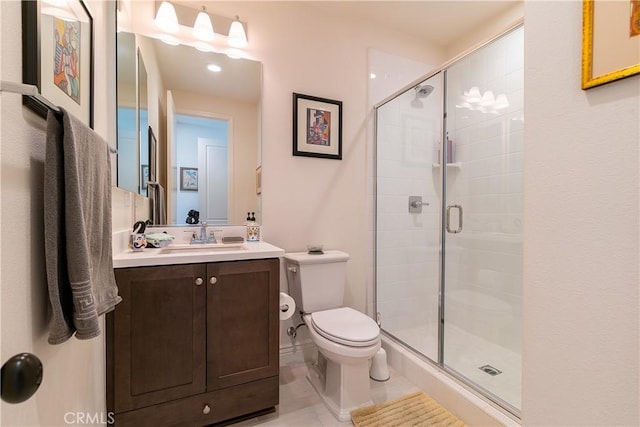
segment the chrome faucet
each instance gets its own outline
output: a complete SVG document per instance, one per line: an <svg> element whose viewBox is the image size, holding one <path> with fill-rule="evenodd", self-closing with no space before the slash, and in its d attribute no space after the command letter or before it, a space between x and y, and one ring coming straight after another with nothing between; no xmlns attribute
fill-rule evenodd
<svg viewBox="0 0 640 427"><path fill-rule="evenodd" d="M207 238L206 233L207 235L207 223L206 221L202 221L200 231L200 236L199 240L203 243L206 242Z"/></svg>
<svg viewBox="0 0 640 427"><path fill-rule="evenodd" d="M213 230L207 238L207 222L203 221L201 224L199 239L193 231L192 236L190 243L191 244L217 243Z"/></svg>

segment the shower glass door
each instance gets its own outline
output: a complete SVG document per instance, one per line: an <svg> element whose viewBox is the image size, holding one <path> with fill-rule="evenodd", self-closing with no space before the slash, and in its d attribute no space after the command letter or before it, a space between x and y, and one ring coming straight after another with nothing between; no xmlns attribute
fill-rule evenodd
<svg viewBox="0 0 640 427"><path fill-rule="evenodd" d="M376 308L384 331L516 415L521 407L521 366L523 150L524 113L523 108L523 30L520 26L427 77L418 84L409 86L376 107L376 240L375 244L376 280Z"/></svg>
<svg viewBox="0 0 640 427"><path fill-rule="evenodd" d="M450 66L446 71L446 145L446 187L443 212L444 282L443 286L444 306L443 363L445 367L466 378L499 400L514 408L520 409L521 372L522 243L523 87L523 29L519 28Z"/></svg>
<svg viewBox="0 0 640 427"><path fill-rule="evenodd" d="M440 244L441 178L438 165L438 153L442 137L443 111L442 73L438 73L378 108L376 117L377 131L376 156L376 275L376 306L385 330L411 347L433 360L438 361L439 288L440 264L439 248Z"/></svg>

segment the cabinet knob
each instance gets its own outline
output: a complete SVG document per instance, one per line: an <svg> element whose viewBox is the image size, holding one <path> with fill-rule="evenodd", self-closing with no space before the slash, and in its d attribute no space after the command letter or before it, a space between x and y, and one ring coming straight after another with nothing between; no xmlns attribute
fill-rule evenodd
<svg viewBox="0 0 640 427"><path fill-rule="evenodd" d="M212 285L216 284L217 282L217 278L214 276L213 276L209 279L209 283Z"/></svg>
<svg viewBox="0 0 640 427"><path fill-rule="evenodd" d="M203 284L203 279L199 277L197 279L196 277L195 283L198 287L199 286Z"/></svg>
<svg viewBox="0 0 640 427"><path fill-rule="evenodd" d="M211 411L211 409L209 405L205 405L202 411L205 415L209 414Z"/></svg>

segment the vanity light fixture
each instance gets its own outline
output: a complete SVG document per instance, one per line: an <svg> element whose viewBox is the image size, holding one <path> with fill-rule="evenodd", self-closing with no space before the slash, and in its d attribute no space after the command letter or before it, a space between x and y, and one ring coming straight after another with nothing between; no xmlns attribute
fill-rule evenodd
<svg viewBox="0 0 640 427"><path fill-rule="evenodd" d="M158 10L155 18L155 22L158 27L167 32L172 33L177 33L179 30L179 25L178 20L174 6L168 1L163 1Z"/></svg>
<svg viewBox="0 0 640 427"><path fill-rule="evenodd" d="M502 110L508 108L510 104L506 95L502 93L495 96L492 90L487 90L481 95L478 87L474 86L468 91L464 91L462 97L461 95L460 103L456 104L456 108L467 109L484 113L500 114L499 110Z"/></svg>
<svg viewBox="0 0 640 427"><path fill-rule="evenodd" d="M210 41L214 39L214 32L210 17L206 12L205 6L202 6L202 10L198 14L195 21L193 29L193 35L198 39L204 41Z"/></svg>
<svg viewBox="0 0 640 427"><path fill-rule="evenodd" d="M208 70L212 72L219 72L221 71L221 67L215 64L209 64L207 67Z"/></svg>
<svg viewBox="0 0 640 427"><path fill-rule="evenodd" d="M488 107L492 106L495 102L495 97L492 91L488 90L483 93L481 100L477 103L481 106L484 107Z"/></svg>
<svg viewBox="0 0 640 427"><path fill-rule="evenodd" d="M239 48L243 48L248 46L248 43L245 31L243 25L240 21L238 16L236 15L234 20L230 27L228 38L228 42L232 47Z"/></svg>

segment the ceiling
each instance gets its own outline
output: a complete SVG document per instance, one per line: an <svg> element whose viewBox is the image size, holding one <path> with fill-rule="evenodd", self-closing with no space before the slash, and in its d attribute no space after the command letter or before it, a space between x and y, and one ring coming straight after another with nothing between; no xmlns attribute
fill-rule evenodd
<svg viewBox="0 0 640 427"><path fill-rule="evenodd" d="M445 48L458 40L463 36L485 25L495 16L521 4L523 0L512 0L490 1L484 0L400 1L296 1L298 7L314 8L314 13L327 14L365 21L376 27L383 27L391 30L408 34ZM221 54L205 53L183 46L170 46L156 41L156 51L160 65L163 69L163 80L167 88L202 93L206 93L218 96L226 96L235 90L240 91L242 99L247 100L259 95L260 64L247 70L239 66L244 60L232 60ZM235 15L239 3L247 3L238 1L186 0L173 0L174 3L191 8L198 9L204 5L213 13L229 16ZM131 14L140 25L153 25L154 1L131 0ZM246 22L250 30L253 8L244 7L242 20ZM214 61L223 68L223 72L214 74L206 69L206 65ZM279 2L266 1L265 5L277 7ZM228 76L233 76L233 81L221 81ZM152 27L141 32L148 34L153 31ZM253 85L242 84L249 81L257 83ZM205 81L211 83L201 84Z"/></svg>
<svg viewBox="0 0 640 427"><path fill-rule="evenodd" d="M457 41L460 37L473 30L481 27L497 15L521 4L523 0L501 0L497 1L477 0L378 1L327 1L305 2L310 7L316 8L326 13L337 14L368 22L372 25L406 33L439 45L446 47Z"/></svg>

